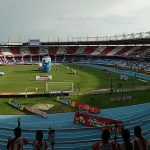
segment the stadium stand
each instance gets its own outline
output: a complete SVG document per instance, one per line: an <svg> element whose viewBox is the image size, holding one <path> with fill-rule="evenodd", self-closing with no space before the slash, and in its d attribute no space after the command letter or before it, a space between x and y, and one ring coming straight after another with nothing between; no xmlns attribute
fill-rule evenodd
<svg viewBox="0 0 150 150"><path fill-rule="evenodd" d="M21 52L19 47L10 47L10 50L14 56L21 56Z"/></svg>
<svg viewBox="0 0 150 150"><path fill-rule="evenodd" d="M125 46L124 48L117 52L116 53L115 55L118 56L123 56L124 54L125 53L129 51L129 50L133 48L133 46Z"/></svg>
<svg viewBox="0 0 150 150"><path fill-rule="evenodd" d="M140 48L139 46L135 46L133 47L124 53L122 56L128 56L132 53Z"/></svg>
<svg viewBox="0 0 150 150"><path fill-rule="evenodd" d="M49 55L52 56L56 56L57 54L58 48L56 47L50 47L49 50Z"/></svg>
<svg viewBox="0 0 150 150"><path fill-rule="evenodd" d="M123 46L117 46L117 47L112 50L112 51L107 54L107 55L112 56L116 55L116 53L120 51L125 47Z"/></svg>
<svg viewBox="0 0 150 150"><path fill-rule="evenodd" d="M67 47L61 46L62 47L58 47L57 55L65 55L67 51Z"/></svg>
<svg viewBox="0 0 150 150"><path fill-rule="evenodd" d="M122 45L119 44L121 43L113 44L117 42L111 41L99 43L93 46L86 42L85 44L77 42L72 44L56 43L48 45L44 43L41 47L28 47L24 42L23 46L16 47L11 47L7 45L3 46L0 46L0 64L25 63L36 63L41 61L44 55L48 55L52 57L52 62L69 63L83 63L88 66L97 68L101 67L101 69L110 71L122 74L122 69L129 70L127 75L134 76L138 72L138 77L146 77L141 73L150 71L150 64L149 60L150 56L150 46L140 46L130 42L133 40L128 41L123 41ZM1 122L0 129L0 149L5 150L8 137L12 135L12 129L16 127L15 119L19 117L21 118L21 127L23 130L23 137L29 139L30 143L29 145L25 146L25 149L32 149L32 142L35 137L35 130L40 129L44 131L44 138L47 139L47 132L49 126L56 130L54 140L55 142L54 149L59 150L76 150L74 149L83 150L91 150L92 145L100 140L100 137L102 132L101 128L94 128L84 127L81 125L77 125L73 123L74 112L69 113L49 114L47 119L40 118L36 116L29 115L25 116L21 115L17 116L1 115L0 118ZM142 127L143 135L148 139L150 139L150 103L145 103L147 104L143 104L118 108L105 109L101 110L101 113L97 116L106 117L111 119L120 120L124 122L125 128L129 129L131 133L131 139L134 139L133 128L134 130L135 125L139 125ZM121 142L122 140L120 135L117 135L117 142ZM114 133L111 134L111 139L114 140Z"/></svg>
<svg viewBox="0 0 150 150"><path fill-rule="evenodd" d="M100 55L100 53L107 47L105 46L99 46L95 51L90 54L93 55Z"/></svg>
<svg viewBox="0 0 150 150"><path fill-rule="evenodd" d="M78 48L77 46L69 46L67 51L67 55L72 55L76 54L76 52Z"/></svg>
<svg viewBox="0 0 150 150"><path fill-rule="evenodd" d="M107 56L112 50L116 48L115 46L107 46L101 53L100 51L100 55L103 56Z"/></svg>
<svg viewBox="0 0 150 150"><path fill-rule="evenodd" d="M144 52L146 50L150 48L148 47L143 46L141 47L140 48L135 50L129 55L128 56L136 57L140 57Z"/></svg>
<svg viewBox="0 0 150 150"><path fill-rule="evenodd" d="M31 53L30 49L27 48L29 47L21 47L20 50L21 50L21 54L24 56L29 55L31 55Z"/></svg>
<svg viewBox="0 0 150 150"><path fill-rule="evenodd" d="M39 50L39 55L43 55L41 56L45 55L48 55L49 54L48 50L49 49L45 47L41 47Z"/></svg>
<svg viewBox="0 0 150 150"><path fill-rule="evenodd" d="M83 53L83 55L91 55L91 53L92 53L96 50L98 46L89 46L87 47L86 47Z"/></svg>
<svg viewBox="0 0 150 150"><path fill-rule="evenodd" d="M6 142L9 136L13 135L12 129L16 127L16 123L15 121L20 117L21 121L21 127L23 130L22 136L30 141L29 145L25 146L25 149L32 149L32 145L31 144L35 137L35 133L38 128L38 130L40 129L44 131L44 139L47 139L47 133L49 125L52 129L55 129L55 133L54 142L55 142L54 149L57 150L74 150L76 149L81 150L85 149L87 150L91 150L92 145L97 142L100 141L102 130L97 128L93 128L85 127L81 125L77 125L73 123L73 121L74 113L59 113L57 114L53 114L49 115L47 119L39 118L36 116L29 115L29 116L0 116L1 123L0 132L0 149L5 149L6 147ZM134 138L134 127L137 125L141 126L143 135L148 139L150 139L150 123L149 125L150 117L150 103L145 103L147 104L142 104L117 108L106 109L102 110L100 114L97 116L105 117L113 119L121 120L124 122L124 126L130 130L131 134L131 140L135 139ZM117 134L117 143L122 141L121 135ZM114 133L111 133L111 139L114 140Z"/></svg>
<svg viewBox="0 0 150 150"><path fill-rule="evenodd" d="M86 48L86 46L79 46L76 52L76 55L83 55L83 53Z"/></svg>
<svg viewBox="0 0 150 150"><path fill-rule="evenodd" d="M39 55L39 48L37 47L31 47L28 49L32 52L31 53L32 56Z"/></svg>

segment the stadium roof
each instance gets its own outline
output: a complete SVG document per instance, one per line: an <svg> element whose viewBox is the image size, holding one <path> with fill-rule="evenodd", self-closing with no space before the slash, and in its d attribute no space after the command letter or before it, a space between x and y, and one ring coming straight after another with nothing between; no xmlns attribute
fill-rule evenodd
<svg viewBox="0 0 150 150"><path fill-rule="evenodd" d="M136 33L126 34L110 36L100 37L99 36L95 37L78 37L72 38L70 41L68 38L68 41L60 41L58 37L58 40L54 42L48 41L41 41L40 45L38 46L53 46L66 45L70 46L68 45L150 45L150 31L148 32L144 32ZM11 42L9 41L4 43L0 43L1 46L28 46L30 41L30 40L26 42Z"/></svg>

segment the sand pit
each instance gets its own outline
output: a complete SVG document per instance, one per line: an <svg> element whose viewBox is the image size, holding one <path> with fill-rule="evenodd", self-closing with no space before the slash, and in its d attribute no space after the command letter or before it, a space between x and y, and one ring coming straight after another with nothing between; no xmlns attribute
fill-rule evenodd
<svg viewBox="0 0 150 150"><path fill-rule="evenodd" d="M48 110L52 108L53 107L55 106L52 104L38 103L40 104L33 105L32 108L43 110Z"/></svg>

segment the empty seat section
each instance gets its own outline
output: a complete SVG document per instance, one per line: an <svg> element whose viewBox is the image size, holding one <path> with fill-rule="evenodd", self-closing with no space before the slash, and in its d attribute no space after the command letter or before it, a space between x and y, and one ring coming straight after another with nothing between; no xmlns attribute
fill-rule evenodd
<svg viewBox="0 0 150 150"><path fill-rule="evenodd" d="M20 51L22 55L26 56L27 55L31 55L31 51L26 47L21 47Z"/></svg>
<svg viewBox="0 0 150 150"><path fill-rule="evenodd" d="M37 47L30 47L29 50L31 51L31 55L39 55L39 48Z"/></svg>
<svg viewBox="0 0 150 150"><path fill-rule="evenodd" d="M125 47L119 51L114 55L119 56L123 56L124 53L128 51L135 46L127 46Z"/></svg>
<svg viewBox="0 0 150 150"><path fill-rule="evenodd" d="M39 50L39 55L48 55L49 54L48 49L49 48L41 47Z"/></svg>
<svg viewBox="0 0 150 150"><path fill-rule="evenodd" d="M18 47L10 47L10 49L13 55L16 56L20 56L21 55L20 48Z"/></svg>
<svg viewBox="0 0 150 150"><path fill-rule="evenodd" d="M12 53L8 47L3 47L2 49L1 47L2 55L8 56L12 56L13 54Z"/></svg>
<svg viewBox="0 0 150 150"><path fill-rule="evenodd" d="M116 56L114 55L125 47L123 46L116 46L116 48L115 48L110 52L106 55L110 56Z"/></svg>
<svg viewBox="0 0 150 150"><path fill-rule="evenodd" d="M67 51L67 47L59 46L61 47L58 47L57 55L65 55Z"/></svg>
<svg viewBox="0 0 150 150"><path fill-rule="evenodd" d="M3 54L2 53L2 49L0 49L0 53L1 57Z"/></svg>
<svg viewBox="0 0 150 150"><path fill-rule="evenodd" d="M58 47L52 47L50 48L49 49L49 55L54 56L56 56L57 55Z"/></svg>
<svg viewBox="0 0 150 150"><path fill-rule="evenodd" d="M99 54L102 56L107 56L107 54L111 52L115 47L116 46L108 46Z"/></svg>
<svg viewBox="0 0 150 150"><path fill-rule="evenodd" d="M72 55L76 54L76 52L78 48L77 46L69 46L67 51L67 55Z"/></svg>
<svg viewBox="0 0 150 150"><path fill-rule="evenodd" d="M89 46L87 47L86 47L84 51L84 55L91 55L91 53L92 53L96 50L98 46Z"/></svg>
<svg viewBox="0 0 150 150"><path fill-rule="evenodd" d="M107 47L105 46L101 46L97 47L97 49L90 54L92 55L100 55L101 51L102 51Z"/></svg>
<svg viewBox="0 0 150 150"><path fill-rule="evenodd" d="M85 51L86 46L82 46L78 47L76 54L79 55L83 55L84 49Z"/></svg>

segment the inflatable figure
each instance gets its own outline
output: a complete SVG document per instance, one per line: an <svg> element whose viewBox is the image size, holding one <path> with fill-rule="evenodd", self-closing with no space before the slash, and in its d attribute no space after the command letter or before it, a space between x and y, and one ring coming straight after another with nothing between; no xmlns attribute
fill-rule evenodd
<svg viewBox="0 0 150 150"><path fill-rule="evenodd" d="M51 58L49 56L45 56L44 58L43 56L41 69L43 72L50 72L51 68Z"/></svg>

